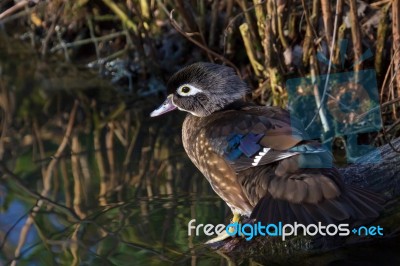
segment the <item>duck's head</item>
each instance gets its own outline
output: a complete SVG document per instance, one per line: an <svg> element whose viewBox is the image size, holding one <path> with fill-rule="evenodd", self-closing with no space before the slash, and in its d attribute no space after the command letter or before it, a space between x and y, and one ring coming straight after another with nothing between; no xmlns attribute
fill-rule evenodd
<svg viewBox="0 0 400 266"><path fill-rule="evenodd" d="M171 77L167 85L168 91L174 91L167 98L162 105L152 112L150 116L155 117L173 110L177 109L188 112L195 116L204 117L224 108L231 103L240 99L248 92L248 88L244 82L240 79L232 68L225 66L209 63L200 62L191 65L180 70Z"/></svg>

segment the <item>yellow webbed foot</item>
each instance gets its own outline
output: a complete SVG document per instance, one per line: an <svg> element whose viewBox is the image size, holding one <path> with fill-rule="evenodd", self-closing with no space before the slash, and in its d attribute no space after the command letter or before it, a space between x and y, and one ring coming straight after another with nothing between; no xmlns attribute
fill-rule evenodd
<svg viewBox="0 0 400 266"><path fill-rule="evenodd" d="M223 232L216 237L211 239L206 242L206 244L212 244L217 242L222 241L232 236L226 232L226 230L223 231ZM239 223L240 221L240 214L236 213L234 213L231 221L232 225L234 223ZM234 228L229 228L229 232L233 233L234 232Z"/></svg>
<svg viewBox="0 0 400 266"><path fill-rule="evenodd" d="M211 239L204 243L208 244L211 244L222 241L230 237L232 237L224 230L223 232L216 237Z"/></svg>

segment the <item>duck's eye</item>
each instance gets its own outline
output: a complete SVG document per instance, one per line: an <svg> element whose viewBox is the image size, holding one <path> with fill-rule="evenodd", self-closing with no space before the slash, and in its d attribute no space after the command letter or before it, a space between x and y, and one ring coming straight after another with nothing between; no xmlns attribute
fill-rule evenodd
<svg viewBox="0 0 400 266"><path fill-rule="evenodd" d="M181 92L185 94L189 93L191 89L189 87L185 86L181 88Z"/></svg>
<svg viewBox="0 0 400 266"><path fill-rule="evenodd" d="M177 92L180 96L185 96L183 97L189 96L193 96L199 93L200 93L204 92L200 89L190 84L183 84L182 86L178 87Z"/></svg>

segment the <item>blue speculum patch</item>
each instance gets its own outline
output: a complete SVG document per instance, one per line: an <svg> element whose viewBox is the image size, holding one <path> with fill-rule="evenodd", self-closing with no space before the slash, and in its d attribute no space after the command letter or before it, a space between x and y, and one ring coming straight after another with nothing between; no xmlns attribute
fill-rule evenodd
<svg viewBox="0 0 400 266"><path fill-rule="evenodd" d="M245 135L237 134L231 134L227 137L228 145L226 149L225 148L225 153L227 153L227 158L232 161L238 159L243 153L247 157L251 157L260 151L261 147L258 143L265 134L257 134L249 133Z"/></svg>

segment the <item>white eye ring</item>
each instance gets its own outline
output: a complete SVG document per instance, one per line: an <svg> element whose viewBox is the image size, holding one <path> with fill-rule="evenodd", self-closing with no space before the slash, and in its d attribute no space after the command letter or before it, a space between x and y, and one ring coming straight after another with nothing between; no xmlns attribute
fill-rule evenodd
<svg viewBox="0 0 400 266"><path fill-rule="evenodd" d="M184 84L177 88L177 93L182 96L189 96L194 95L200 92L204 92L203 91L199 89L192 85L188 84Z"/></svg>

